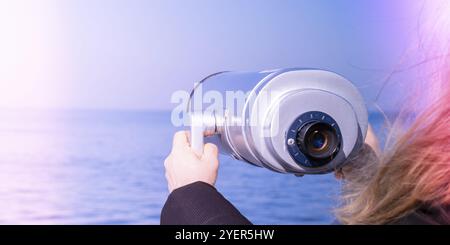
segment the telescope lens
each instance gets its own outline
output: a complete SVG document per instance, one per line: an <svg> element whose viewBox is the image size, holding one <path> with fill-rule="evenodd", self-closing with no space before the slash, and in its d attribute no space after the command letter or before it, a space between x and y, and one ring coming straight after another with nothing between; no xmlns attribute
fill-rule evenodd
<svg viewBox="0 0 450 245"><path fill-rule="evenodd" d="M316 130L311 135L312 149L315 150L320 150L327 146L327 142L328 140L327 135L323 134L323 133Z"/></svg>
<svg viewBox="0 0 450 245"><path fill-rule="evenodd" d="M312 122L302 127L299 131L297 137L297 144L303 153L308 156L317 160L326 160L332 158L339 147L339 143L337 135L335 129L328 124L320 122Z"/></svg>

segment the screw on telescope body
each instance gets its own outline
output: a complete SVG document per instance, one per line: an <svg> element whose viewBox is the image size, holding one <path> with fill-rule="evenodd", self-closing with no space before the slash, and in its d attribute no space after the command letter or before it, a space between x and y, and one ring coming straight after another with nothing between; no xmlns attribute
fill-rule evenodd
<svg viewBox="0 0 450 245"><path fill-rule="evenodd" d="M290 137L287 141L287 144L290 146L295 144L295 139L291 138Z"/></svg>

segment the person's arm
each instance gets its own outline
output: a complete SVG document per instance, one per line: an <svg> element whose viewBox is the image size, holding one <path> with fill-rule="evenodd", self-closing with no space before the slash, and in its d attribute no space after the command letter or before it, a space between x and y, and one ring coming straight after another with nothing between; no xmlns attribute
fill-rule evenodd
<svg viewBox="0 0 450 245"><path fill-rule="evenodd" d="M236 225L249 225L252 223L247 219L228 201L212 186L209 184L200 181L179 188L173 191L169 196L162 210L161 217L161 225L227 225L231 224Z"/></svg>
<svg viewBox="0 0 450 245"><path fill-rule="evenodd" d="M197 224L251 224L243 215L214 188L217 177L219 164L218 159L218 151L216 146L212 144L206 144L203 149L203 153L200 157L191 149L188 141L186 132L182 131L175 134L171 153L164 162L169 191L171 192L161 212L161 224L165 225L188 224L192 225Z"/></svg>

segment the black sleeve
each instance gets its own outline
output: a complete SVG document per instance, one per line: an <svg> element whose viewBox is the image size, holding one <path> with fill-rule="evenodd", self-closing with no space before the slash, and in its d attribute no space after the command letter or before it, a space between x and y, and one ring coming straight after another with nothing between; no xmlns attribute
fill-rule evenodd
<svg viewBox="0 0 450 245"><path fill-rule="evenodd" d="M247 219L228 201L212 186L203 182L196 182L191 184L181 187L173 191L169 196L161 212L161 224L164 225L251 225L251 222Z"/></svg>

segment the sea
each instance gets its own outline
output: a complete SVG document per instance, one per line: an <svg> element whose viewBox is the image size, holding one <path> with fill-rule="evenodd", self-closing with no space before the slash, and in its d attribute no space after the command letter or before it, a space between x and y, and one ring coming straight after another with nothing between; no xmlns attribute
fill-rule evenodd
<svg viewBox="0 0 450 245"><path fill-rule="evenodd" d="M172 127L170 111L79 110L4 110L0 110L0 224L159 224L161 210L169 193L164 175L163 161L170 151L173 132L181 129ZM216 188L250 220L256 224L330 224L334 221L333 210L337 206L340 189L340 184L333 174L298 177L293 175L276 173L221 155L219 175ZM380 128L383 120L379 115L370 114L370 122L376 128Z"/></svg>

